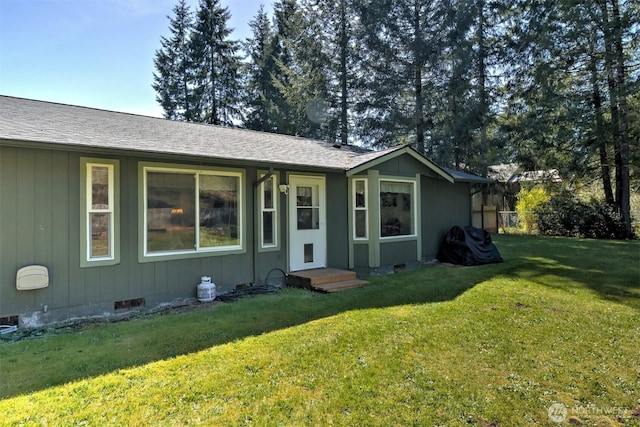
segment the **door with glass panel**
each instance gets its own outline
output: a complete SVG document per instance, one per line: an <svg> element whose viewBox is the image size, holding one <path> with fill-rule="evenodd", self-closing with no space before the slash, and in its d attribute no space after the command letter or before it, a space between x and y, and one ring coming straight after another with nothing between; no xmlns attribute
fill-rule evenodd
<svg viewBox="0 0 640 427"><path fill-rule="evenodd" d="M326 222L325 193L325 178L317 176L289 176L289 246L290 270L294 271L326 267Z"/></svg>

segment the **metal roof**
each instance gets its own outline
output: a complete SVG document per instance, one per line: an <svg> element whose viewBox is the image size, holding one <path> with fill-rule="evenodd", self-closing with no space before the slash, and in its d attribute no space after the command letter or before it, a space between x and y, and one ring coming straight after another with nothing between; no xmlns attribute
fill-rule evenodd
<svg viewBox="0 0 640 427"><path fill-rule="evenodd" d="M453 169L443 167L444 170L451 175L456 182L466 182L474 184L486 184L496 182L492 179L483 177L465 172L460 171Z"/></svg>

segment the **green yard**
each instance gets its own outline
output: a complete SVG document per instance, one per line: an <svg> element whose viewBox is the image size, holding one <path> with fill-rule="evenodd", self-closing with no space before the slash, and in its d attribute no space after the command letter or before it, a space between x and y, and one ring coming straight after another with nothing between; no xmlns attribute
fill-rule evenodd
<svg viewBox="0 0 640 427"><path fill-rule="evenodd" d="M0 344L0 425L311 425L406 426L410 425L483 426L557 425L553 418L567 425L640 425L640 242L602 241L503 235L494 237L505 263L479 267L426 266L420 270L373 278L368 287L327 295L294 289L188 311L145 317L130 321L52 330L38 338Z"/></svg>

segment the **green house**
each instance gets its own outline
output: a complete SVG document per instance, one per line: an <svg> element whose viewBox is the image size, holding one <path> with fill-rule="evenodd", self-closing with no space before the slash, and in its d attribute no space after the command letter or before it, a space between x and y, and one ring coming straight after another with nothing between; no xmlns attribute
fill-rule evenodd
<svg viewBox="0 0 640 427"><path fill-rule="evenodd" d="M471 224L471 195L475 186L487 182L483 178L442 168L406 145L378 151L282 135L160 119L46 102L0 96L0 323L13 322L30 327L77 317L113 314L120 307L142 302L148 307L194 296L201 276L210 276L221 294L239 286L263 282L274 268L285 272L328 267L353 270L362 274L388 271L434 258L444 234L454 225Z"/></svg>

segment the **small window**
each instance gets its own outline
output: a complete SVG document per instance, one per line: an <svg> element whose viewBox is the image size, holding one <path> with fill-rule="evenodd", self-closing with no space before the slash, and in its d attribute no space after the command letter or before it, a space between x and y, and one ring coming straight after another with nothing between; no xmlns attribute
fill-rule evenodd
<svg viewBox="0 0 640 427"><path fill-rule="evenodd" d="M353 182L353 200L354 214L353 218L354 226L354 239L368 239L368 209L367 186L367 179L355 179Z"/></svg>
<svg viewBox="0 0 640 427"><path fill-rule="evenodd" d="M316 185L309 185L307 186L296 186L296 199L297 229L300 230L315 230L319 229L320 218L319 193L320 186Z"/></svg>
<svg viewBox="0 0 640 427"><path fill-rule="evenodd" d="M261 248L274 248L278 246L278 185L276 175L272 175L260 184L260 206L261 214L260 218L261 222Z"/></svg>
<svg viewBox="0 0 640 427"><path fill-rule="evenodd" d="M415 190L415 181L386 181L380 180L380 224L381 226L380 237L407 236L415 235L416 231L414 210Z"/></svg>
<svg viewBox="0 0 640 427"><path fill-rule="evenodd" d="M83 182L82 213L83 257L82 266L113 264L118 262L118 254L119 250L117 236L118 222L118 198L119 192L117 175L118 167L118 161L93 159L82 159Z"/></svg>

